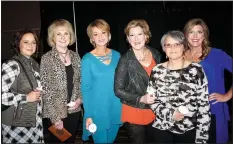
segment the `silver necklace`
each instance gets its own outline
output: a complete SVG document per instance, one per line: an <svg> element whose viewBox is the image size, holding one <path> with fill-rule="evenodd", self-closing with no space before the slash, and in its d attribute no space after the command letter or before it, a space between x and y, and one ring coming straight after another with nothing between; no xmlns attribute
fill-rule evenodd
<svg viewBox="0 0 233 144"><path fill-rule="evenodd" d="M143 53L143 57L141 58L140 58L136 56L137 60L140 61L144 61L145 60L148 53L148 51L146 49ZM145 53L145 51L146 51L146 52Z"/></svg>

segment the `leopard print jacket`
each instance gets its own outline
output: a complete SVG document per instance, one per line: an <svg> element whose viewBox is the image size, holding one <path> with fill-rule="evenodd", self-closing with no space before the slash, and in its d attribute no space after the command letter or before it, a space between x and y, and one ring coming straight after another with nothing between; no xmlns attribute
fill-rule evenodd
<svg viewBox="0 0 233 144"><path fill-rule="evenodd" d="M55 49L54 47L53 49L48 52L42 56L40 69L41 79L41 84L43 88L42 94L43 106L43 117L46 118L50 118L51 122L54 123L58 121L67 117L67 113L72 113L77 112L81 110L81 105L78 109L74 110L68 110L67 107L67 99L68 95L67 84L67 79L66 75L65 66L60 59L58 54ZM79 97L81 100L81 94L80 87L81 89L80 81L81 77L80 79L81 63L80 56L75 52L70 50L70 54L72 65L74 71L73 82L73 89L71 99L71 101L76 101Z"/></svg>

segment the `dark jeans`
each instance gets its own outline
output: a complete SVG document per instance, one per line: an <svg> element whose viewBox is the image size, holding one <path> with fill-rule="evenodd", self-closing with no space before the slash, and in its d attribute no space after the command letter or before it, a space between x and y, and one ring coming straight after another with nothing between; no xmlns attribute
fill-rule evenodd
<svg viewBox="0 0 233 144"><path fill-rule="evenodd" d="M68 115L63 121L63 125L66 130L72 134L73 135L64 142L62 143L75 143L77 131L79 120L81 112L77 112L77 113L68 114ZM61 141L49 131L49 137L48 142L51 143L61 143ZM48 127L50 127L52 124L50 120L49 123Z"/></svg>
<svg viewBox="0 0 233 144"><path fill-rule="evenodd" d="M153 143L159 144L176 143L180 143L185 144L190 143L194 144L195 142L196 133L196 129L193 129L184 133L185 134L179 134L173 133L167 130L160 130L156 128L154 128L155 130L154 129L155 136L155 140L154 138L155 142Z"/></svg>
<svg viewBox="0 0 233 144"><path fill-rule="evenodd" d="M131 143L149 143L147 142L153 143L154 136L155 136L153 132L155 128L152 127L153 122L147 125L143 125L131 124L127 122L126 121L125 126Z"/></svg>

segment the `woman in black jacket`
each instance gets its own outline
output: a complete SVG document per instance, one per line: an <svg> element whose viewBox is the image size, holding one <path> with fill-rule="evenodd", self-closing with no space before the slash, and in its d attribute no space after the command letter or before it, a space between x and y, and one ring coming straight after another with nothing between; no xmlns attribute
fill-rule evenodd
<svg viewBox="0 0 233 144"><path fill-rule="evenodd" d="M127 37L127 40L132 47L121 57L116 70L115 76L114 89L116 96L120 98L122 103L122 122L125 122L126 128L128 132L131 143L140 143L151 142L148 136L148 134L153 134L150 132L146 134L148 130L152 128L151 124L155 118L155 116L150 108L149 104L153 104L154 99L147 94L146 95L146 90L151 70L156 64L160 63L161 57L160 53L157 50L145 45L149 42L151 35L148 24L145 20L137 19L129 22L125 29L125 33ZM149 141L145 141L146 138Z"/></svg>

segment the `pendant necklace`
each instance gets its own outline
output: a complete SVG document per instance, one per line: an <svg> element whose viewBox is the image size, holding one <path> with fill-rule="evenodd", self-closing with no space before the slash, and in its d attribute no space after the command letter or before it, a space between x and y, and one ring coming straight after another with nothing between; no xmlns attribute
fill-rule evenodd
<svg viewBox="0 0 233 144"><path fill-rule="evenodd" d="M145 60L148 53L148 51L146 49L143 53L143 57L141 58L140 58L136 56L136 57L138 60L139 61L144 61ZM146 51L146 52L145 53L145 51Z"/></svg>
<svg viewBox="0 0 233 144"><path fill-rule="evenodd" d="M67 49L65 53L60 52L57 50L60 56L62 56L62 57L64 60L65 65L67 63L66 58L69 52L69 49ZM65 56L61 55L64 54L65 54Z"/></svg>

